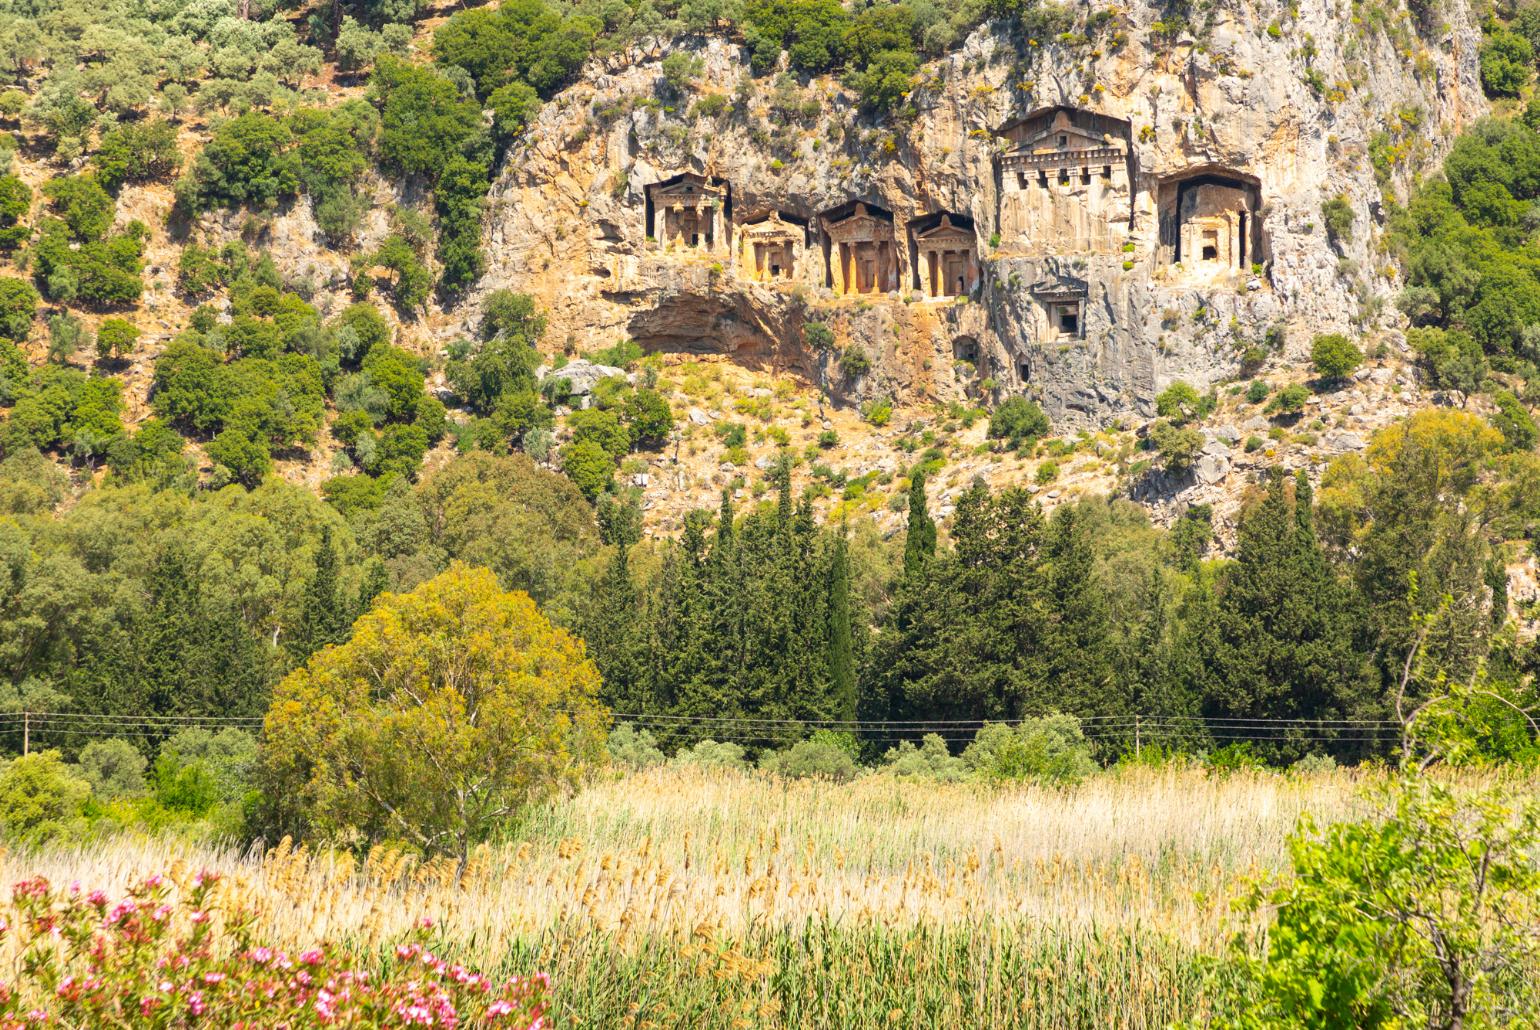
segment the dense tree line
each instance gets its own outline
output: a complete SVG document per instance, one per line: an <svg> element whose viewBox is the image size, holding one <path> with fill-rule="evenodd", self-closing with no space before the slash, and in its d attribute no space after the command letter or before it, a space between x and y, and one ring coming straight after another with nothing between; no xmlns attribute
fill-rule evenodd
<svg viewBox="0 0 1540 1030"><path fill-rule="evenodd" d="M1233 559L1205 559L1212 533L1205 509L1196 509L1163 532L1127 501L1085 500L1045 514L1023 489L992 492L978 483L958 499L947 542L939 545L920 489L913 492L906 546L861 552L869 567L853 569L845 531L812 528L788 497L741 517L726 502L713 523L705 512L692 516L680 541L654 549L617 547L580 626L605 677L607 699L624 713L781 719L861 719L869 723L1015 719L1058 712L1118 722L1123 738L1100 740L1110 754L1131 743L1134 715L1151 721L1143 740L1188 749L1226 745L1224 726L1239 721L1307 720L1255 749L1279 761L1324 749L1342 758L1362 758L1377 751L1350 722L1387 719L1415 642L1418 667L1459 679L1482 673L1523 693L1534 656L1508 633L1503 554L1536 513L1535 455L1505 452L1500 434L1474 415L1432 411L1379 434L1365 458L1350 456L1333 463L1318 501L1307 478L1274 473L1258 484L1241 517ZM1522 718L1493 701L1487 730L1497 750L1527 747ZM727 731L704 721L673 736L688 741ZM874 578L880 584L869 602L851 582ZM1433 679L1412 677L1409 697L1432 688ZM857 676L853 695L845 685L846 654ZM626 520L619 518L611 542L624 543ZM871 743L890 746L894 730L881 730Z"/></svg>
<svg viewBox="0 0 1540 1030"><path fill-rule="evenodd" d="M756 750L789 744L819 721L1001 720L1064 713L1094 719L1147 720L1142 743L1203 750L1229 745L1221 720L1316 720L1255 748L1278 761L1325 749L1340 758L1366 757L1381 746L1339 722L1390 718L1397 693L1412 703L1447 680L1479 678L1498 696L1526 692L1535 656L1510 630L1504 564L1540 514L1540 463L1473 414L1431 410L1378 434L1365 454L1339 457L1315 492L1307 479L1275 473L1257 484L1241 515L1232 558L1212 558L1209 512L1197 507L1163 531L1130 502L1087 498L1045 514L1024 490L970 487L939 534L916 466L907 533L885 542L865 526L817 526L782 466L775 495L740 512L726 496L719 511L691 514L678 540L641 541L639 511L625 492L600 494L597 510L567 477L541 469L521 454L468 453L412 484L403 475L333 479L325 500L270 478L257 488L199 489L185 472L136 477L114 463L107 482L73 499L67 474L32 448L17 449L0 464L1 674L12 686L11 709L56 707L107 713L261 713L276 678L346 631L381 591L412 588L459 560L491 569L505 588L526 590L557 623L577 630L603 675L602 698L621 714L767 720L753 729L688 720L658 738L668 748L727 733ZM1475 708L1488 747L1512 755L1532 746L1521 718L1496 699ZM1127 721L1092 740L1106 758L1130 743ZM869 733L872 748L885 751L902 736L890 728ZM151 422L134 439L164 431ZM155 469L154 444L141 463Z"/></svg>

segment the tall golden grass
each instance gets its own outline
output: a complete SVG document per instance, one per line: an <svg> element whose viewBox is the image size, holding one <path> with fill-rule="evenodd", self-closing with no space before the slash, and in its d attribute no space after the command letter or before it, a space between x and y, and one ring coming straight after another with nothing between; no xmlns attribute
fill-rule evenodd
<svg viewBox="0 0 1540 1030"><path fill-rule="evenodd" d="M371 952L404 934L422 916L435 918L446 947L484 967L539 964L557 978L558 1021L573 1025L905 1025L918 1018L967 1021L968 1025L1156 1025L1203 1010L1199 956L1221 952L1234 927L1229 904L1243 881L1281 866L1286 836L1306 811L1322 823L1362 812L1366 774L1346 771L1306 776L1244 771L1220 778L1192 769L1107 772L1068 788L925 783L872 774L846 786L668 766L600 783L568 799L533 809L509 829L507 842L480 847L462 879L448 860L420 860L405 849L379 845L360 860L345 852L278 846L248 853L164 839L129 839L3 857L4 874L118 889L152 871L212 868L226 873L234 901L253 908L266 935L297 947L328 939Z"/></svg>

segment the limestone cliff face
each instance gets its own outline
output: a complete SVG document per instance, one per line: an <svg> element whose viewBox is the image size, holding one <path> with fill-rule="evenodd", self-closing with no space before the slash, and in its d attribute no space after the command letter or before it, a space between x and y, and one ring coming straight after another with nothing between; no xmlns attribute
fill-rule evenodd
<svg viewBox="0 0 1540 1030"><path fill-rule="evenodd" d="M1247 346L1284 342L1271 360L1299 361L1313 333L1394 322L1384 301L1399 288L1379 247L1383 213L1376 161L1392 190L1485 109L1475 65L1479 34L1462 5L1449 5L1444 28L1419 31L1405 11L1355 24L1348 4L1304 0L1291 18L1282 4L1224 0L1195 35L1161 36L1158 7L1138 0L1087 38L1038 40L994 23L978 29L956 53L923 68L912 123L876 122L832 79L776 88L773 77L748 82L744 53L721 40L693 44L703 69L684 96L665 84L658 50L590 67L583 79L547 105L505 167L487 206L489 269L465 315L488 290L506 286L537 294L551 312L551 342L584 350L631 338L652 349L730 353L745 363L795 370L846 398L951 399L970 393L1031 393L1062 423L1098 423L1151 413L1154 394L1175 378L1203 385L1235 372ZM1341 197L1353 214L1350 231L1328 238L1322 206ZM850 344L865 352L871 369L847 376L834 357ZM813 320L834 330L834 350L807 346L802 326ZM795 239L795 253L752 244L770 216L764 239ZM864 216L886 242L876 246L853 227ZM681 183L702 189L704 207L681 201ZM946 249L971 231L966 254Z"/></svg>

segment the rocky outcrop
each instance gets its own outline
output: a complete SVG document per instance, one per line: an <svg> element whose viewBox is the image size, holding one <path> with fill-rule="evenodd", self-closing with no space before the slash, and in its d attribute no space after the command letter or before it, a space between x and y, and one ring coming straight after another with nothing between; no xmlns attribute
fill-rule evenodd
<svg viewBox="0 0 1540 1030"><path fill-rule="evenodd" d="M976 31L959 50L925 68L912 98L919 115L905 126L870 120L836 82L818 79L789 88L751 80L740 48L719 40L695 44L703 68L689 95L674 94L661 75L662 48L597 66L545 108L503 170L487 208L489 269L477 293L507 286L537 294L551 314L550 342L575 353L632 338L649 349L727 353L748 364L794 371L844 399L941 399L1025 391L1040 398L1059 423L1094 424L1151 412L1154 394L1176 378L1203 385L1235 373L1247 348L1266 347L1273 360L1299 360L1315 332L1371 327L1398 286L1377 250L1383 211L1373 160L1408 133L1431 159L1454 132L1485 111L1475 67L1479 33L1460 4L1444 12L1449 25L1424 39L1409 16L1349 25L1333 3L1308 0L1296 6L1233 1L1217 4L1204 28L1175 38L1163 35L1158 6L1136 2L1087 37L1045 42L993 23ZM1092 112L1097 126L1126 123L1131 209L1114 239L1054 252L1051 218L1024 246L1013 230L1001 239L1000 128L1051 104ZM745 273L736 234L697 242L649 237L649 187L691 170L719 184L729 227L778 211L807 225L806 247L784 278L764 283ZM901 272L895 291L851 297L834 292L828 216L844 217L857 201L890 218ZM1219 196L1255 196L1240 230L1257 242L1217 273L1190 250L1177 263L1181 182L1214 178ZM942 212L973 228L979 281L964 298L929 300L909 228ZM808 322L830 326L836 350L859 349L870 368L844 375L834 353L809 346ZM1354 215L1350 232L1328 239L1321 207L1339 197ZM1057 303L1079 305L1071 329L1055 325ZM1392 186L1409 172L1387 166Z"/></svg>

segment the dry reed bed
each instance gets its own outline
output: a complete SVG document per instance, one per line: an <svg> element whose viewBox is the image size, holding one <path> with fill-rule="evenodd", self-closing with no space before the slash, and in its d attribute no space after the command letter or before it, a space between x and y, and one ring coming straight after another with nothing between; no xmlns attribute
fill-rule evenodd
<svg viewBox="0 0 1540 1030"><path fill-rule="evenodd" d="M804 926L810 920L894 928L964 926L984 921L1071 929L1139 928L1197 945L1219 940L1237 881L1279 864L1284 837L1306 810L1324 822L1360 810L1362 775L1346 772L1307 777L1248 772L1220 778L1189 770L1110 772L1068 789L931 784L871 775L849 785L779 781L737 773L665 768L600 783L569 799L535 809L511 829L510 843L479 848L460 883L448 861L419 862L404 851L380 846L361 862L344 853L278 847L259 857L166 839L124 839L35 855L5 855L3 873L13 881L40 873L56 881L117 888L154 870L216 868L229 874L230 889L278 939L300 946L325 937L367 946L396 937L425 914L484 962L500 961L515 940L553 931L600 934L617 946L649 936L674 938Z"/></svg>

